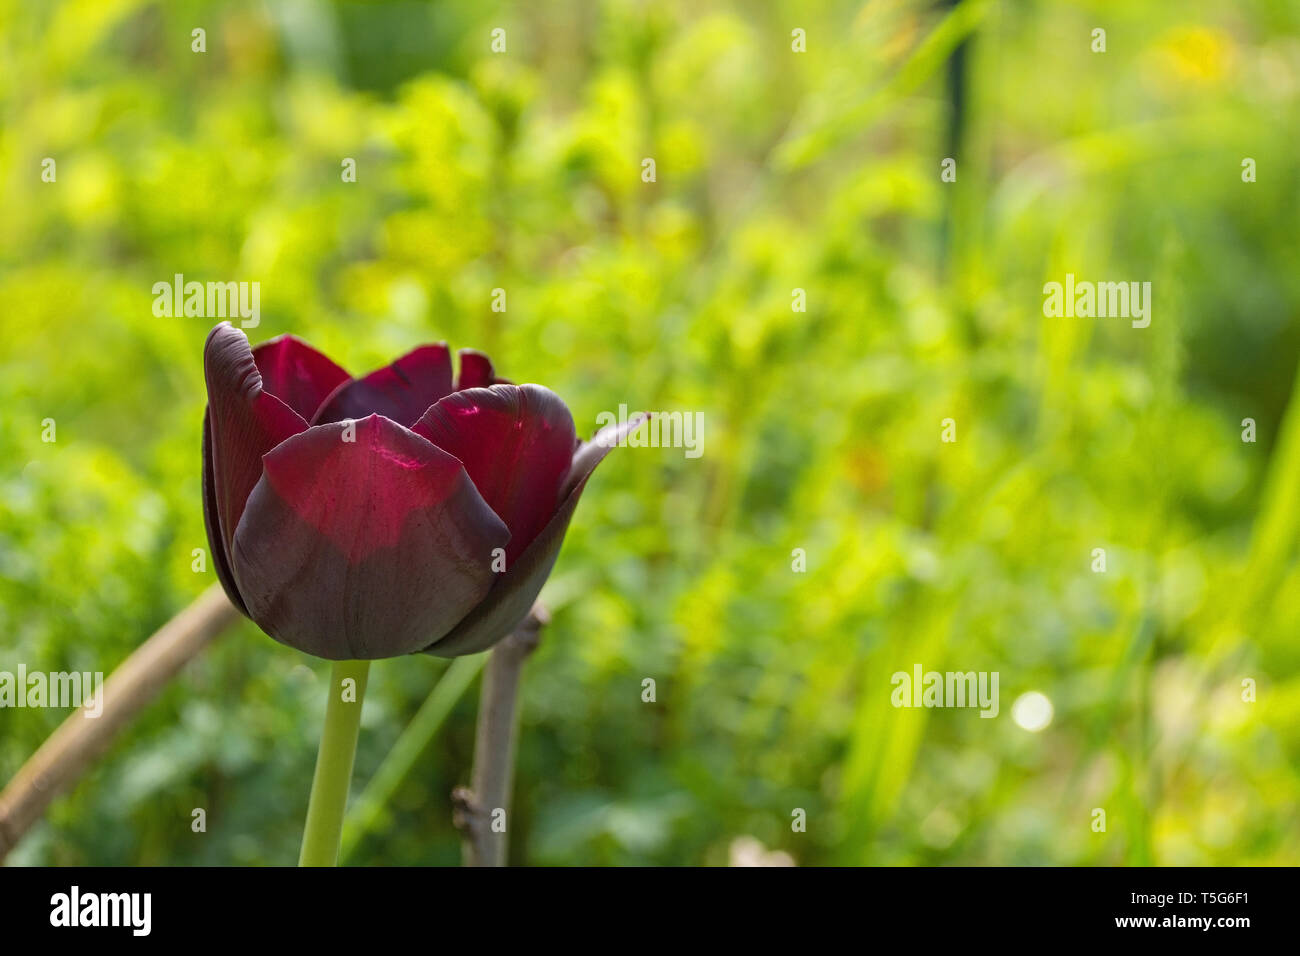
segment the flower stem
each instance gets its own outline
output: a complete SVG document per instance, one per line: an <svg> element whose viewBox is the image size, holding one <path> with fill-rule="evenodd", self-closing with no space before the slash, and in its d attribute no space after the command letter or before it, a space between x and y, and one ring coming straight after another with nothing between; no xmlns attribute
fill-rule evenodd
<svg viewBox="0 0 1300 956"><path fill-rule="evenodd" d="M362 840L384 817L386 808L394 793L407 777L447 717L484 665L487 654L478 654L454 659L439 679L433 690L391 749L347 813L344 823L339 860L341 865L345 865Z"/></svg>
<svg viewBox="0 0 1300 956"><path fill-rule="evenodd" d="M538 603L515 632L493 646L484 672L477 727L471 788L458 788L453 794L457 825L463 832L464 863L469 867L504 866L507 858L507 819L512 789L517 723L517 697L523 663L538 645L541 628L550 620L547 611Z"/></svg>
<svg viewBox="0 0 1300 956"><path fill-rule="evenodd" d="M335 661L332 666L325 718L309 801L299 866L333 866L337 864L340 836L348 796L359 729L361 711L370 665L370 661Z"/></svg>

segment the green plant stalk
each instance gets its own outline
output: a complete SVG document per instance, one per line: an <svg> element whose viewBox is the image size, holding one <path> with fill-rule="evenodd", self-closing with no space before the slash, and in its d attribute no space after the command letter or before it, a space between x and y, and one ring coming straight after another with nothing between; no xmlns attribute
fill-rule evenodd
<svg viewBox="0 0 1300 956"><path fill-rule="evenodd" d="M409 773L447 716L486 662L488 655L484 653L454 659L391 749L345 818L339 860L346 863L366 833L374 829L391 797Z"/></svg>
<svg viewBox="0 0 1300 956"><path fill-rule="evenodd" d="M332 667L325 719L309 801L299 866L333 866L337 864L340 838L351 778L360 722L361 710L369 672L370 661L336 661ZM345 682L350 679L355 682L351 694L345 692Z"/></svg>

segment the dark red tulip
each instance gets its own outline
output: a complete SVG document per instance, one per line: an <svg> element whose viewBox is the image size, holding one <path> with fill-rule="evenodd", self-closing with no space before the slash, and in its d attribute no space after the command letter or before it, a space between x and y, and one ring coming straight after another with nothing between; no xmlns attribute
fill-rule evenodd
<svg viewBox="0 0 1300 956"><path fill-rule="evenodd" d="M233 602L277 641L326 659L376 659L423 651L447 658L482 651L512 631L524 619L550 572L579 497L598 462L639 420L606 429L590 442L578 441L570 412L558 396L542 386L507 384L496 378L489 358L470 349L459 352L459 376L453 381L451 356L445 344L425 346L358 380L299 339L285 335L251 348L243 332L224 322L210 332L204 351L208 398L203 443L205 520L218 577Z"/></svg>

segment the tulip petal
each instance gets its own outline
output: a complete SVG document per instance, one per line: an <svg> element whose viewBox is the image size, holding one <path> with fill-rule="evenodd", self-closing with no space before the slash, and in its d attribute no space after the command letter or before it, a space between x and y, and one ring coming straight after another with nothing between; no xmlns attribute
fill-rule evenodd
<svg viewBox="0 0 1300 956"><path fill-rule="evenodd" d="M309 422L323 403L340 385L351 380L351 376L326 356L301 340L291 335L282 335L261 343L252 350L265 390L278 398Z"/></svg>
<svg viewBox="0 0 1300 956"><path fill-rule="evenodd" d="M250 493L262 474L262 456L286 439L307 429L304 419L278 398L263 390L261 377L244 333L225 321L210 331L205 347L204 360L209 403L210 442L212 481L217 519L216 526L229 555L229 546Z"/></svg>
<svg viewBox="0 0 1300 956"><path fill-rule="evenodd" d="M622 425L612 425L602 430L588 443L581 444L573 455L570 470L562 489L565 497L555 514L538 536L507 569L484 600L446 636L425 649L427 654L450 658L479 652L490 647L515 629L524 620L550 574L560 550L568 525L589 477L605 455L649 416L638 414Z"/></svg>
<svg viewBox="0 0 1300 956"><path fill-rule="evenodd" d="M450 353L444 342L417 348L388 366L377 370L361 379L350 381L338 387L317 412L312 424L330 423L352 418L363 418L371 414L379 414L407 427L411 426L436 402L453 391L452 371Z"/></svg>
<svg viewBox="0 0 1300 956"><path fill-rule="evenodd" d="M471 349L462 349L458 351L459 363L459 371L456 384L457 390L479 387L488 387L496 382L493 366L488 356L481 352Z"/></svg>
<svg viewBox="0 0 1300 956"><path fill-rule="evenodd" d="M228 560L227 545L220 532L212 459L209 415L205 408L203 426L202 449L202 486L205 527L217 577L229 599L246 616L247 610L235 584Z"/></svg>
<svg viewBox="0 0 1300 956"><path fill-rule="evenodd" d="M250 497L231 549L231 567L252 618L271 636L292 647L326 659L375 659L415 652L455 626L493 586L492 551L508 542L508 529L481 498L458 460L387 418L373 414L363 420L318 425L280 445L264 458L264 475Z"/></svg>
<svg viewBox="0 0 1300 956"><path fill-rule="evenodd" d="M562 484L570 468L576 437L572 416L562 400L549 390L537 385L495 385L489 388L474 388L452 393L430 408L412 429L461 461L478 491L512 532L506 554L508 568L554 516Z"/></svg>

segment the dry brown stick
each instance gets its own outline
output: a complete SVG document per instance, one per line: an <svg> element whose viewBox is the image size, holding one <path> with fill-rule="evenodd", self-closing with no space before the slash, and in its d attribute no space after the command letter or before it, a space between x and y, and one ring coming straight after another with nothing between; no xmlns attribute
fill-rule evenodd
<svg viewBox="0 0 1300 956"><path fill-rule="evenodd" d="M472 788L458 787L452 794L455 824L463 833L464 862L466 866L504 866L506 861L508 814L512 787L517 723L517 701L522 665L539 644L541 628L550 620L546 610L536 603L529 615L514 632L493 647L484 671L476 733Z"/></svg>
<svg viewBox="0 0 1300 956"><path fill-rule="evenodd" d="M84 716L88 703L68 717L17 772L0 793L0 861L8 853L45 810L54 797L73 782L126 724L158 694L184 664L197 655L212 639L231 626L240 617L218 584L213 585L148 639L117 667L100 689L103 709L98 717Z"/></svg>

